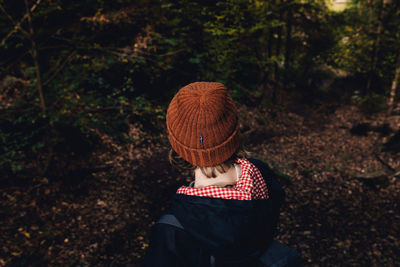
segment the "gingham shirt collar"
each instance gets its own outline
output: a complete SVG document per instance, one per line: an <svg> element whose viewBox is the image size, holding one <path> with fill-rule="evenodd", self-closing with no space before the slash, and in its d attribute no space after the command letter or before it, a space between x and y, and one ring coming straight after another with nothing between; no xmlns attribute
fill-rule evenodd
<svg viewBox="0 0 400 267"><path fill-rule="evenodd" d="M202 188L195 188L186 186L182 186L177 190L177 194L181 194L204 197L209 197L227 199L243 200L262 199L269 199L267 186L260 172L251 162L246 159L237 159L236 163L241 164L242 174L239 178L237 183L232 187L221 187L212 185Z"/></svg>

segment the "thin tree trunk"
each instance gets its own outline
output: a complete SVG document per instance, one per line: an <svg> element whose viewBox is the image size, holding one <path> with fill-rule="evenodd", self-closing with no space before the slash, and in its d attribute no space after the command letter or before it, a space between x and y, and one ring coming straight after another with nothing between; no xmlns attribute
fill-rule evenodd
<svg viewBox="0 0 400 267"><path fill-rule="evenodd" d="M43 87L41 71L39 62L39 58L37 45L34 39L34 29L32 23L32 15L28 0L24 0L26 8L26 12L29 29L28 36L31 42L31 53L34 64L36 76L36 88L38 91L40 100L40 104L42 111L43 115L45 115L46 105L43 91ZM48 153L46 158L44 161L43 169L39 170L39 175L45 175L49 168L53 155L53 147L49 140L49 129L47 126L44 135L44 140L47 145L48 149Z"/></svg>
<svg viewBox="0 0 400 267"><path fill-rule="evenodd" d="M379 47L381 39L382 27L383 29L382 20L382 14L384 6L384 4L383 0L380 0L378 12L378 24L376 33L376 37L373 44L371 59L370 64L370 68L367 83L366 89L366 93L368 94L371 88L372 79L376 69L377 61L377 57L379 49ZM371 9L372 11L372 6Z"/></svg>
<svg viewBox="0 0 400 267"><path fill-rule="evenodd" d="M397 65L395 73L395 76L392 82L388 104L387 116L390 116L393 109L397 86L398 86L398 82L400 77L400 55L399 53L397 60Z"/></svg>
<svg viewBox="0 0 400 267"><path fill-rule="evenodd" d="M291 55L292 46L291 48L291 41L292 21L292 14L290 10L287 12L287 16L286 21L287 19L286 28L286 35L285 54L284 69L284 73L283 88L285 88L286 90L287 85L287 81L289 72L289 68Z"/></svg>
<svg viewBox="0 0 400 267"><path fill-rule="evenodd" d="M275 53L277 58L279 58L280 53L281 49L282 37L282 26L279 26L277 30L277 38L276 49ZM278 63L275 63L275 75L274 73L275 79L278 83L279 81L279 70ZM281 9L280 4L281 6L281 1L278 1L279 15L279 21L282 21L283 17L283 12Z"/></svg>
<svg viewBox="0 0 400 267"><path fill-rule="evenodd" d="M269 61L273 55L273 51L274 33L274 28L270 28L269 31L268 37L267 54L267 60ZM269 71L269 74L267 75L270 79L274 80L276 79L274 71ZM273 64L269 65L272 66L272 65ZM272 67L271 69L273 70ZM275 65L274 66L275 68Z"/></svg>
<svg viewBox="0 0 400 267"><path fill-rule="evenodd" d="M24 0L26 8L26 11L29 28L29 38L31 42L31 53L35 68L36 78L36 87L38 91L40 100L40 105L43 112L45 112L46 108L45 100L44 97L42 80L40 67L39 63L39 59L37 46L35 41L34 38L34 31L32 23L32 17L31 10L29 6L28 0Z"/></svg>
<svg viewBox="0 0 400 267"><path fill-rule="evenodd" d="M277 36L278 34L276 49L276 57L279 58L281 46L282 40L282 29L281 25L278 29ZM279 77L279 68L278 63L275 62L275 73L274 75L276 80L279 82L280 78Z"/></svg>
<svg viewBox="0 0 400 267"><path fill-rule="evenodd" d="M273 42L274 34L273 28L272 27L269 31L268 42L267 52L267 56L269 59L272 55L272 46Z"/></svg>
<svg viewBox="0 0 400 267"><path fill-rule="evenodd" d="M273 50L274 38L275 28L273 27L272 26L269 30L268 38L267 55L268 60L270 60L273 55ZM272 0L271 3L271 8L277 7L276 6L276 0ZM270 77L274 80L277 78L273 76L275 75L273 74L275 73L271 72L273 77Z"/></svg>

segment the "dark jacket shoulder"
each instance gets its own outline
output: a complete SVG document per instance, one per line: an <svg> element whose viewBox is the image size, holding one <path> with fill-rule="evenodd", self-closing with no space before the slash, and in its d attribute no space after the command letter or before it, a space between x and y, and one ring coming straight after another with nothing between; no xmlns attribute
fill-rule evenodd
<svg viewBox="0 0 400 267"><path fill-rule="evenodd" d="M257 266L257 260L260 255L271 242L273 238L279 215L279 209L285 195L279 184L271 174L268 165L259 160L251 159L249 160L258 168L266 181L269 192L269 199L263 200L232 200L175 194L170 208L167 212L176 218L181 227L163 223L156 223L152 230L150 244L145 257L144 266L211 266L213 259L216 266Z"/></svg>

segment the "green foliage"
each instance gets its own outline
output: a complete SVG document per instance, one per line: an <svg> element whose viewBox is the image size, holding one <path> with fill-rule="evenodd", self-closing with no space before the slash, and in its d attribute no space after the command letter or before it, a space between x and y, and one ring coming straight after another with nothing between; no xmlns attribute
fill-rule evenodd
<svg viewBox="0 0 400 267"><path fill-rule="evenodd" d="M32 157L34 153L43 149L44 145L43 141L40 137L43 133L42 118L33 115L26 109L25 113L20 116L15 116L14 112L5 112L1 114L0 121L0 168L11 171L13 174L26 168L24 162L31 157Z"/></svg>
<svg viewBox="0 0 400 267"><path fill-rule="evenodd" d="M355 2L353 7L342 13L332 13L325 6L323 1L288 0L283 1L245 0L212 1L166 0L112 1L96 0L68 2L57 0L42 0L32 13L32 24L33 36L28 35L30 24L25 20L20 24L23 30L14 27L25 15L24 1L1 0L0 36L9 36L0 46L0 82L8 93L0 101L0 136L1 144L0 167L14 173L32 166L35 162L46 162L56 148L70 141L62 132L72 131L74 136L83 142L91 143L89 136L93 129L110 135L118 141L131 141L128 134L129 124L140 125L144 131L157 134L164 119L165 104L177 89L186 84L198 80L219 81L225 83L232 91L234 98L244 102L249 95L259 97L263 95L259 85L273 79L273 84L282 85L286 88L297 88L318 73L313 71L325 63L348 71L366 74L372 72L385 83L391 82L399 40L399 20L395 0L382 7L365 0ZM381 22L383 28L377 54L376 67L371 69L371 56L373 52L377 26ZM381 103L376 95L372 95L362 101L368 110L374 110L371 103ZM35 62L32 43L36 43L39 69ZM38 90L42 88L46 109L41 105ZM28 1L31 7L35 3Z"/></svg>
<svg viewBox="0 0 400 267"><path fill-rule="evenodd" d="M383 81L379 88L375 87L370 88L377 93L382 93L382 88L388 88L394 76L396 60L400 45L400 21L399 10L400 6L398 1L376 1L358 0L353 2L352 6L341 13L334 15L336 21L340 21L343 23L336 23L335 31L338 41L326 60L335 67L349 71L351 73L357 73L366 74L371 80L377 77ZM370 92L364 92L365 95Z"/></svg>

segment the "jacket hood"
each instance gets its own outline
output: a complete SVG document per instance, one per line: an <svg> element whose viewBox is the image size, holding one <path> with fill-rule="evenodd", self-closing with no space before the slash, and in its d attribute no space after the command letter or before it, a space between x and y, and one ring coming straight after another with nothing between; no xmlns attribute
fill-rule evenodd
<svg viewBox="0 0 400 267"><path fill-rule="evenodd" d="M229 260L242 259L248 256L257 256L272 240L274 230L277 220L277 215L274 208L274 204L271 199L259 200L233 200L176 194L173 199L171 211L177 218L180 222L185 230L210 251L211 254L222 259Z"/></svg>
<svg viewBox="0 0 400 267"><path fill-rule="evenodd" d="M145 266L259 266L261 253L264 257L266 247L271 243L279 215L280 206L285 196L284 192L279 184L275 179L276 175L270 167L261 161L254 159L249 159L259 170L268 188L268 199L238 200L181 194L175 194L169 209L154 226L150 244L145 257Z"/></svg>

